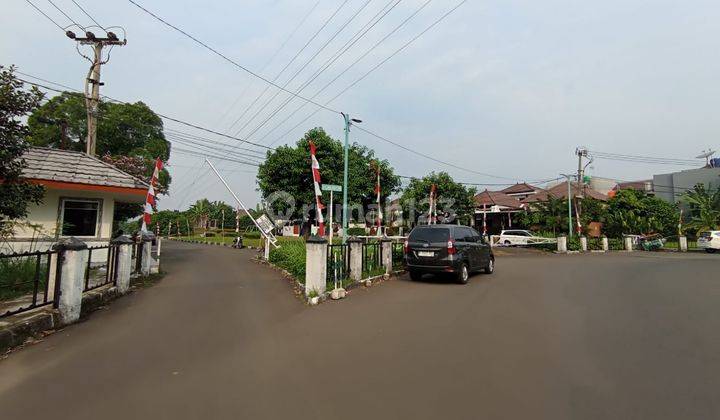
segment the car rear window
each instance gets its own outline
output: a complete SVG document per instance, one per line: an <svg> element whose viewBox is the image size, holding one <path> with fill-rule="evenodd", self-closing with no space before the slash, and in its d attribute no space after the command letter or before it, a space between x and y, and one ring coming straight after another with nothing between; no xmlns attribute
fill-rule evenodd
<svg viewBox="0 0 720 420"><path fill-rule="evenodd" d="M711 232L702 232L698 235L703 238L707 238L711 237Z"/></svg>
<svg viewBox="0 0 720 420"><path fill-rule="evenodd" d="M414 229L409 236L409 241L416 241L432 243L433 242L445 242L449 240L449 228L438 228L420 227Z"/></svg>

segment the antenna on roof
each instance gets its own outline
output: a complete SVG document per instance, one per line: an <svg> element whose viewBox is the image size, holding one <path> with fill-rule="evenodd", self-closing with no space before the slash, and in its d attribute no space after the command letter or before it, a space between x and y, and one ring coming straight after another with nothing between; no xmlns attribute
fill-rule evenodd
<svg viewBox="0 0 720 420"><path fill-rule="evenodd" d="M695 158L700 159L706 159L706 165L710 166L710 157L716 153L716 151L707 149L709 150L704 150L702 154L699 155Z"/></svg>

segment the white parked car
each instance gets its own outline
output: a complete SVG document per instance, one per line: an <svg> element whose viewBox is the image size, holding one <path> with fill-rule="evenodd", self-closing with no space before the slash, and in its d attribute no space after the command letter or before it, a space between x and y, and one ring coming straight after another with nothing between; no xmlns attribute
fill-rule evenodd
<svg viewBox="0 0 720 420"><path fill-rule="evenodd" d="M706 252L713 253L720 249L720 231L705 231L698 234L697 245L698 249L705 249Z"/></svg>
<svg viewBox="0 0 720 420"><path fill-rule="evenodd" d="M503 230L500 234L497 243L501 245L507 246L528 245L528 243L532 243L534 239L539 239L531 231L525 230Z"/></svg>

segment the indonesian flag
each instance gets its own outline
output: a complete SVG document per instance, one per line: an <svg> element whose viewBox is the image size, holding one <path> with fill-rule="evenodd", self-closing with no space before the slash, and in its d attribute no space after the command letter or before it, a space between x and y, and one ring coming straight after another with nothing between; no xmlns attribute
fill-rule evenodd
<svg viewBox="0 0 720 420"><path fill-rule="evenodd" d="M380 170L379 165L376 165L376 181L375 192L377 200L378 205L377 210L377 222L378 234L379 234L382 221L381 200L381 195L380 174Z"/></svg>
<svg viewBox="0 0 720 420"><path fill-rule="evenodd" d="M155 164L155 168L151 179L149 188L146 196L146 200L143 217L143 221L141 229L142 232L148 232L148 227L151 223L151 215L154 210L156 203L155 197L156 197L155 187L156 187L158 181L159 173L162 170L163 164L159 157Z"/></svg>
<svg viewBox="0 0 720 420"><path fill-rule="evenodd" d="M322 199L321 184L321 179L319 169L320 169L319 164L316 158L316 149L314 143L311 141L309 142L311 155L311 167L313 178L314 189L316 200L316 219L318 222L318 236L325 236L324 221L322 211L324 207L321 200Z"/></svg>
<svg viewBox="0 0 720 420"><path fill-rule="evenodd" d="M428 224L435 224L436 222L435 218L436 216L435 208L436 190L436 185L432 184L431 188L430 197L429 211L428 218Z"/></svg>

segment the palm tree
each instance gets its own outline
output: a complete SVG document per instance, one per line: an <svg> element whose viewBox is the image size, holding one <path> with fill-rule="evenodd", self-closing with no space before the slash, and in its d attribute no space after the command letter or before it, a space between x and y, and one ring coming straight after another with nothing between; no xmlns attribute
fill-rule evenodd
<svg viewBox="0 0 720 420"><path fill-rule="evenodd" d="M205 233L207 233L207 225L208 217L210 210L211 204L208 199L202 199L197 201L189 207L188 213L191 214L196 222L199 220L202 224Z"/></svg>
<svg viewBox="0 0 720 420"><path fill-rule="evenodd" d="M717 230L720 226L720 187L714 190L708 189L702 184L697 184L693 190L686 192L683 196L683 201L687 203L690 207L691 213L691 220L688 226L698 231L709 230Z"/></svg>

